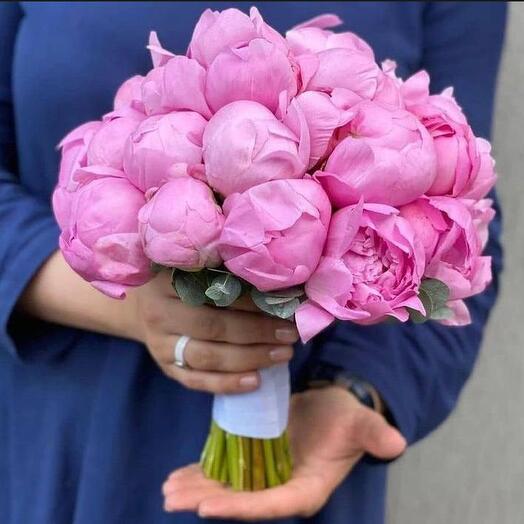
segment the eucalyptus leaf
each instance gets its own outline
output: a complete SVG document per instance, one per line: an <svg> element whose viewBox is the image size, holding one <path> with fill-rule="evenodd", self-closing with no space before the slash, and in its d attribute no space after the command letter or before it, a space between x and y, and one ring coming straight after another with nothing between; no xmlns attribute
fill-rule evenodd
<svg viewBox="0 0 524 524"><path fill-rule="evenodd" d="M433 312L431 318L434 320L447 320L452 318L453 316L453 310L447 306L443 306Z"/></svg>
<svg viewBox="0 0 524 524"><path fill-rule="evenodd" d="M409 312L410 319L412 322L416 324L420 324L425 322L429 319L417 310L411 308L407 308Z"/></svg>
<svg viewBox="0 0 524 524"><path fill-rule="evenodd" d="M242 286L239 280L230 273L223 273L215 277L212 281L210 286L205 290L205 295L214 302L216 306L225 307L229 306L238 299L242 292Z"/></svg>
<svg viewBox="0 0 524 524"><path fill-rule="evenodd" d="M251 298L257 307L270 315L285 319L291 319L300 304L300 300L297 298L292 298L286 302L272 303L268 303L268 297L273 296L269 294L261 292L255 288L252 288L251 293Z"/></svg>
<svg viewBox="0 0 524 524"><path fill-rule="evenodd" d="M192 306L200 306L206 303L207 299L206 294L205 275L199 274L202 272L189 272L174 270L172 278L172 283L175 290L180 299L185 303Z"/></svg>
<svg viewBox="0 0 524 524"><path fill-rule="evenodd" d="M432 319L432 313L445 305L449 298L449 288L445 283L437 279L426 279L421 282L420 291L424 293L427 300L429 300L430 307L430 311L426 311L428 317Z"/></svg>
<svg viewBox="0 0 524 524"><path fill-rule="evenodd" d="M304 289L301 285L289 288L271 292L265 293L268 295L274 297L301 298L304 294Z"/></svg>
<svg viewBox="0 0 524 524"><path fill-rule="evenodd" d="M443 320L452 317L452 311L446 305L449 298L449 288L445 283L437 279L424 279L419 289L419 297L426 311L426 315L409 308L410 318L414 323L422 323L428 320Z"/></svg>
<svg viewBox="0 0 524 524"><path fill-rule="evenodd" d="M265 298L266 303L269 305L283 304L284 303L289 302L295 299L296 298L290 297L284 297L278 296L266 295Z"/></svg>

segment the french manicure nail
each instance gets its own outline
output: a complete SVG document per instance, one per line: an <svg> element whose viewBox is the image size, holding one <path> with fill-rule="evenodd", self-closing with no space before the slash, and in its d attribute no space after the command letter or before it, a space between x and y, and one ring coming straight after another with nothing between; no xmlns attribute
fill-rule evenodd
<svg viewBox="0 0 524 524"><path fill-rule="evenodd" d="M269 352L270 359L273 361L278 362L289 361L292 356L292 348L287 346L282 347L278 347L273 349Z"/></svg>
<svg viewBox="0 0 524 524"><path fill-rule="evenodd" d="M254 375L247 375L249 376L244 376L240 378L239 382L240 386L246 388L250 388L255 387L258 383L258 378Z"/></svg>
<svg viewBox="0 0 524 524"><path fill-rule="evenodd" d="M276 329L275 334L276 339L282 342L289 343L295 343L298 339L298 333L295 328L289 327L291 328L282 328Z"/></svg>

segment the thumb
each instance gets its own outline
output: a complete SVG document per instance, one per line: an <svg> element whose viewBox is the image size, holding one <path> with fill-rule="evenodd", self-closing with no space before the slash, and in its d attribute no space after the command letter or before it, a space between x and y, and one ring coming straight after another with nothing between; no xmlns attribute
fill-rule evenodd
<svg viewBox="0 0 524 524"><path fill-rule="evenodd" d="M390 425L382 415L368 408L363 407L356 418L353 429L354 433L353 437L361 449L381 459L392 459L397 457L403 453L407 444L405 439L397 429Z"/></svg>

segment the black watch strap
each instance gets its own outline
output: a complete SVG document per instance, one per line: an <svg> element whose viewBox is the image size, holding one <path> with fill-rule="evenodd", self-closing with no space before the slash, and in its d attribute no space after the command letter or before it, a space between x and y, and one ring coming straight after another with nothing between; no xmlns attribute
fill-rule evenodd
<svg viewBox="0 0 524 524"><path fill-rule="evenodd" d="M334 385L347 389L351 393L364 405L376 411L380 411L380 400L377 394L369 383L359 377L347 373L343 368L329 364L323 363L315 366L311 369L310 375L307 384L309 388L319 388Z"/></svg>

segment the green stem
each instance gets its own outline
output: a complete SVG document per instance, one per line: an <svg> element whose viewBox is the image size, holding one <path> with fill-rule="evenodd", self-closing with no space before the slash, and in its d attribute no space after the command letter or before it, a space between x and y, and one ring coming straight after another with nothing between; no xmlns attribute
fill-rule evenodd
<svg viewBox="0 0 524 524"><path fill-rule="evenodd" d="M207 451L205 461L203 467L204 475L208 478L212 478L212 474L213 464L215 459L216 441L216 424L212 423L210 431L210 442L209 447Z"/></svg>
<svg viewBox="0 0 524 524"><path fill-rule="evenodd" d="M248 437L239 437L240 443L240 447L242 451L242 458L241 462L242 468L242 486L243 491L251 491L252 487L251 470L252 466L251 461L251 445L250 443L252 439Z"/></svg>
<svg viewBox="0 0 524 524"><path fill-rule="evenodd" d="M226 445L228 465L228 473L230 484L233 490L241 490L239 470L239 457L238 442L236 436L226 431Z"/></svg>
<svg viewBox="0 0 524 524"><path fill-rule="evenodd" d="M265 475L264 454L263 449L262 440L253 438L251 439L252 471L252 490L255 491L265 489L266 485L265 480Z"/></svg>
<svg viewBox="0 0 524 524"><path fill-rule="evenodd" d="M200 463L202 467L203 468L209 454L209 449L211 445L211 427L203 449L201 455L200 459Z"/></svg>
<svg viewBox="0 0 524 524"><path fill-rule="evenodd" d="M276 471L272 444L270 439L263 439L262 441L264 453L265 464L266 480L268 487L273 487L277 486L281 484L277 471Z"/></svg>
<svg viewBox="0 0 524 524"><path fill-rule="evenodd" d="M221 468L220 477L219 481L224 484L228 484L228 466L227 457L226 455L222 461ZM224 434L224 438L225 440L225 436Z"/></svg>
<svg viewBox="0 0 524 524"><path fill-rule="evenodd" d="M215 451L213 461L211 468L211 473L210 477L215 480L220 480L221 476L222 465L224 461L225 447L225 432L218 425L214 423L215 427L215 432L214 436L215 442Z"/></svg>
<svg viewBox="0 0 524 524"><path fill-rule="evenodd" d="M201 457L201 465L205 476L231 486L232 490L243 491L254 491L280 485L288 481L292 473L292 465L287 432L274 439L255 439L231 434L223 430L213 420Z"/></svg>
<svg viewBox="0 0 524 524"><path fill-rule="evenodd" d="M278 474L280 478L281 483L287 482L291 476L291 465L289 462L289 458L285 451L284 446L284 435L272 440L273 449L276 465L276 469Z"/></svg>

